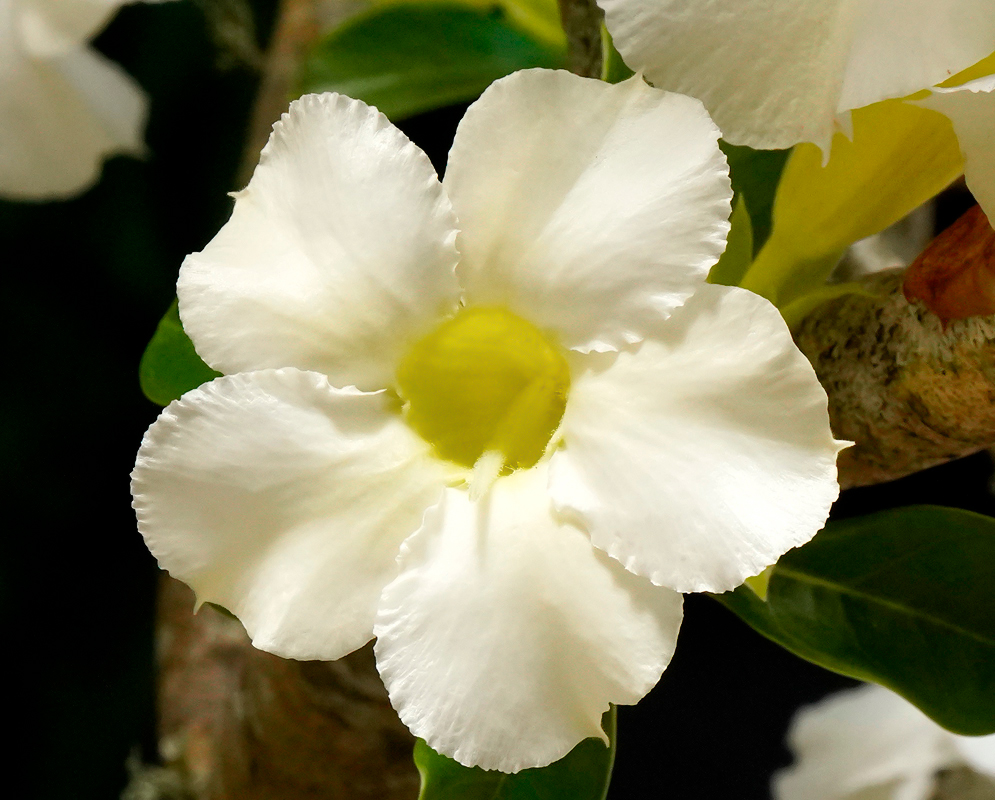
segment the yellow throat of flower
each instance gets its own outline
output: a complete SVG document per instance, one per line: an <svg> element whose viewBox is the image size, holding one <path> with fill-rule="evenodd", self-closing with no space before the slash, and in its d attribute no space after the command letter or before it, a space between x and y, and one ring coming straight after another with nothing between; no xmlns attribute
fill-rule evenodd
<svg viewBox="0 0 995 800"><path fill-rule="evenodd" d="M503 458L495 467L503 472L536 465L562 418L569 386L569 369L561 349L543 335L535 326L501 307L465 307L415 344L402 360L397 371L397 390L405 404L406 422L430 444L438 457L472 468L485 453L499 453Z"/></svg>

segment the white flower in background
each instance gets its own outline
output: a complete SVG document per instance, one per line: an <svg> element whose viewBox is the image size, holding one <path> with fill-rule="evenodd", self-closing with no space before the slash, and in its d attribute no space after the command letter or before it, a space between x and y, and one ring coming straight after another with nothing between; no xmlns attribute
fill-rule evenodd
<svg viewBox="0 0 995 800"><path fill-rule="evenodd" d="M945 88L934 88L931 95L917 104L947 115L953 124L965 160L964 169L966 184L990 220L995 220L995 118L995 75L989 75L955 87Z"/></svg>
<svg viewBox="0 0 995 800"><path fill-rule="evenodd" d="M825 147L838 126L837 118L849 111L884 99L903 97L938 84L995 52L995 0L797 0L599 0L615 43L629 67L642 71L655 86L700 98L729 142L761 149L786 148L805 141Z"/></svg>
<svg viewBox="0 0 995 800"><path fill-rule="evenodd" d="M937 797L977 800L995 797L995 736L975 737L959 736L946 731L897 694L877 685L867 685L831 696L814 706L802 710L793 721L788 738L797 763L774 776L773 787L774 800L930 800ZM942 773L958 772L944 786ZM936 793L943 786L942 796Z"/></svg>
<svg viewBox="0 0 995 800"><path fill-rule="evenodd" d="M116 65L88 46L87 42L101 30L126 0L0 0L0 197L15 199L54 199L70 196L87 188L97 180L104 158L117 153L142 153L142 135L147 113L147 98L135 81Z"/></svg>
<svg viewBox="0 0 995 800"><path fill-rule="evenodd" d="M614 86L560 72L532 70L495 82L469 110L459 126L443 184L425 155L373 108L336 94L304 96L278 123L249 186L237 196L232 217L206 249L185 259L178 284L180 315L202 358L227 375L187 394L164 410L143 441L132 480L139 527L163 568L239 616L256 646L289 658L336 659L377 637L376 658L394 706L413 733L460 762L509 772L558 760L583 738L603 735L599 719L610 703L635 703L655 684L672 655L682 614L681 591L728 591L819 530L838 491L826 396L773 306L749 292L702 283L724 247L731 191L717 130L698 102L632 81Z"/></svg>
<svg viewBox="0 0 995 800"><path fill-rule="evenodd" d="M691 0L597 0L606 13L606 24L625 62L659 88L688 94L702 101L730 143L761 149L789 148L803 141L817 144L828 158L834 131L851 131L850 111L890 98L903 98L931 88L935 93L920 104L946 114L953 122L964 155L966 183L990 218L995 218L995 152L990 135L995 124L995 74L946 90L937 86L995 52L995 0Z"/></svg>

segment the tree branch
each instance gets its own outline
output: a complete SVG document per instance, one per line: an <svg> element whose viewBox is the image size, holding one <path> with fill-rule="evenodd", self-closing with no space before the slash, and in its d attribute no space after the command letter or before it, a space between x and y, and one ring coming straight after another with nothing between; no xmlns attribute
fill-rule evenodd
<svg viewBox="0 0 995 800"><path fill-rule="evenodd" d="M805 318L794 333L798 345L812 363L829 396L830 417L835 436L857 442L839 456L840 480L843 488L886 482L995 445L995 316L972 316L946 323L921 301L907 301L905 271L899 270L871 276L863 282L869 294L853 294L825 303ZM975 285L974 280L950 280L955 271L963 275L995 269L995 233L977 211L971 212L935 240L908 270L909 277L922 285L925 273L943 275L944 285Z"/></svg>
<svg viewBox="0 0 995 800"><path fill-rule="evenodd" d="M273 125L287 109L298 65L308 46L316 40L320 31L319 23L321 0L281 0L275 29L265 58L261 81L256 98L237 177L237 187L244 187L251 177L262 149L268 140Z"/></svg>
<svg viewBox="0 0 995 800"><path fill-rule="evenodd" d="M420 782L411 757L414 739L394 713L375 668L371 645L335 662L295 662L254 649L238 621L207 605L193 615L193 594L184 584L162 575L158 614L159 718L160 754L174 776L181 776L192 800L337 800L415 800Z"/></svg>

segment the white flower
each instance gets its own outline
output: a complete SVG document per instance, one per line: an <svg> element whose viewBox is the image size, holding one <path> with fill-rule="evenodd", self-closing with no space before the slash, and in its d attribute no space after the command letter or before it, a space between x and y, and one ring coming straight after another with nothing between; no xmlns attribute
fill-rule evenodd
<svg viewBox="0 0 995 800"><path fill-rule="evenodd" d="M730 186L715 127L697 101L650 88L637 78L615 87L562 72L532 70L496 82L466 111L441 184L426 156L373 108L335 94L305 96L278 122L248 188L237 195L233 216L204 251L187 257L177 283L181 317L202 358L225 375L171 404L147 433L132 477L139 527L161 564L207 599L237 613L257 647L294 659L336 659L376 637L377 664L396 710L414 733L462 763L509 771L550 763L587 736L603 736L599 719L610 703L635 703L655 684L673 652L681 616L681 591L728 590L819 530L838 491L826 396L773 306L745 290L703 285L728 232Z"/></svg>
<svg viewBox="0 0 995 800"><path fill-rule="evenodd" d="M995 74L950 89L937 86L995 52L995 0L775 0L597 0L606 13L606 24L627 64L641 71L657 87L700 98L729 142L764 149L787 148L804 141L817 144L828 158L835 131L851 134L850 111L890 98L904 98L930 88L934 95L919 103L951 117L965 157L966 182L990 219L995 217L995 149L991 145L991 132L995 123Z"/></svg>
<svg viewBox="0 0 995 800"><path fill-rule="evenodd" d="M964 169L966 183L990 221L995 220L995 146L992 133L995 129L995 75L989 75L958 86L947 88L933 88L931 96L917 103L948 116L953 124L965 160Z"/></svg>
<svg viewBox="0 0 995 800"><path fill-rule="evenodd" d="M958 736L943 729L898 695L878 685L866 685L831 697L797 714L789 732L789 744L796 757L795 765L776 774L773 784L775 800L929 800L935 796L939 772L963 767L992 782L989 794L975 796L995 796L995 736L975 737Z"/></svg>
<svg viewBox="0 0 995 800"><path fill-rule="evenodd" d="M814 142L826 150L840 115L883 99L904 97L938 84L995 51L995 0L803 0L599 0L615 43L629 66L642 71L654 85L700 98L729 142L761 149L786 148L800 142Z"/></svg>
<svg viewBox="0 0 995 800"><path fill-rule="evenodd" d="M128 0L0 0L0 196L15 199L51 199L67 197L86 189L98 178L103 158L116 153L142 153L142 135L147 112L147 98L138 84L121 69L86 44Z"/></svg>

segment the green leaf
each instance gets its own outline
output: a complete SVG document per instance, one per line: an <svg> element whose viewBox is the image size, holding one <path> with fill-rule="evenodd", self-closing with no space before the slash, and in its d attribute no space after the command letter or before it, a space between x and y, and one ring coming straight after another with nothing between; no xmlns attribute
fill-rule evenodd
<svg viewBox="0 0 995 800"><path fill-rule="evenodd" d="M364 100L394 120L475 98L493 81L519 69L534 67L561 68L567 63L565 45L553 45L517 28L499 5L484 9L437 3L390 5L352 19L319 41L304 59L298 78L298 93L333 91Z"/></svg>
<svg viewBox="0 0 995 800"><path fill-rule="evenodd" d="M768 238L772 227L772 212L778 185L781 175L790 154L791 150L754 150L750 147L733 145L721 140L719 144L729 163L732 186L738 198L743 198L752 222L754 256L758 253Z"/></svg>
<svg viewBox="0 0 995 800"><path fill-rule="evenodd" d="M565 47L565 34L562 27L558 0L372 0L371 5L380 8L401 5L425 6L427 5L456 6L475 9L486 12L498 9L505 13L513 26L536 40L560 48Z"/></svg>
<svg viewBox="0 0 995 800"><path fill-rule="evenodd" d="M708 276L708 283L729 286L737 286L753 261L753 237L751 219L742 195L736 199L730 221L731 226L727 241L727 246L719 260L711 269Z"/></svg>
<svg viewBox="0 0 995 800"><path fill-rule="evenodd" d="M877 296L860 281L852 281L843 283L829 284L824 284L788 303L780 309L782 316L790 329L794 330L804 319L810 313L820 306L835 299L851 294L858 294L868 297Z"/></svg>
<svg viewBox="0 0 995 800"><path fill-rule="evenodd" d="M626 80L634 75L634 71L627 66L615 46L606 26L601 25L602 51L603 59L601 80L614 84Z"/></svg>
<svg viewBox="0 0 995 800"><path fill-rule="evenodd" d="M808 544L785 555L772 570L766 603L746 587L715 597L762 634L804 658L839 673L885 685L907 698L941 725L959 734L976 735L995 733L995 519L965 511L940 507L912 506L830 524Z"/></svg>
<svg viewBox="0 0 995 800"><path fill-rule="evenodd" d="M139 377L142 390L147 398L158 405L165 406L186 392L221 375L205 364L196 353L192 343L183 330L178 314L177 303L175 299L159 324L142 357L139 368Z"/></svg>
<svg viewBox="0 0 995 800"><path fill-rule="evenodd" d="M417 741L413 758L423 781L418 800L602 800L606 797L615 755L616 712L613 706L603 717L602 726L611 740L608 748L600 739L587 739L581 742L564 758L544 768L529 769L513 774L465 767L453 760L434 751L422 740Z"/></svg>

